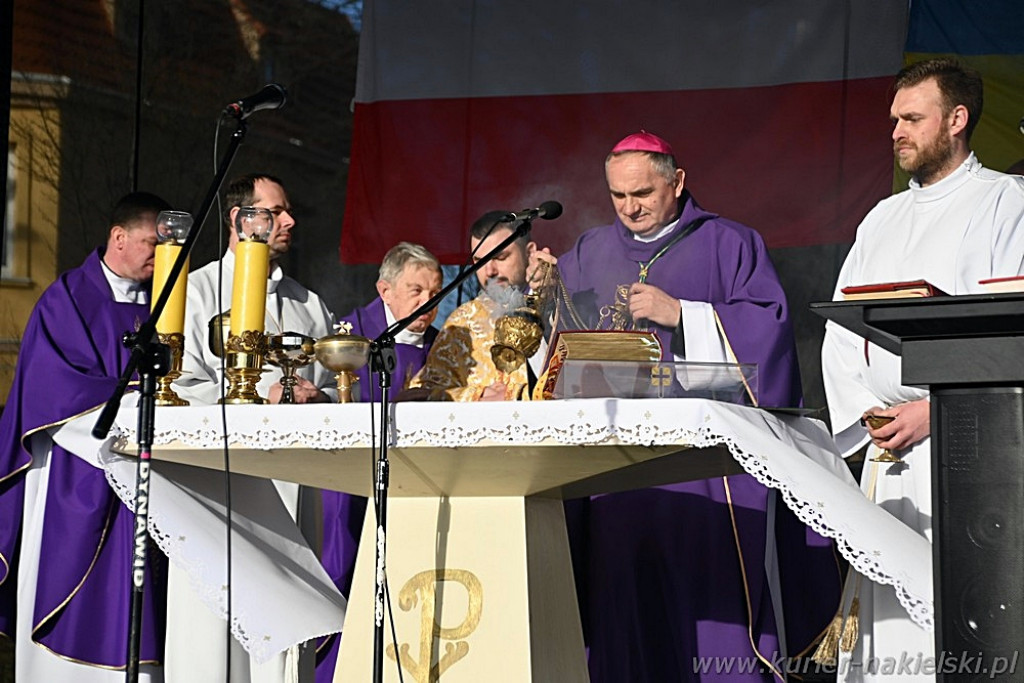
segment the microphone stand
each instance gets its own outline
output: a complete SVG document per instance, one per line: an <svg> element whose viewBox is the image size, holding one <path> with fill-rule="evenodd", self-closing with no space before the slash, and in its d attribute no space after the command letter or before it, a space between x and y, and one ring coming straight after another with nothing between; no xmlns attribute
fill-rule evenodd
<svg viewBox="0 0 1024 683"><path fill-rule="evenodd" d="M155 428L154 418L157 377L165 375L171 364L170 347L158 342L156 325L215 200L229 168L247 131L245 119L238 119L236 129L197 215L197 220L182 246L148 319L135 334L125 333L124 345L132 351L113 394L107 401L92 430L92 436L98 439L105 439L115 419L124 393L137 367L140 380L140 391L137 436L139 446L136 482L134 550L132 568L132 587L126 679L127 683L137 683L139 674L142 611L146 556L148 541L149 482L151 450Z"/></svg>
<svg viewBox="0 0 1024 683"><path fill-rule="evenodd" d="M381 394L380 422L381 426L381 437L374 469L375 473L374 491L377 526L375 549L374 648L373 683L383 683L386 544L386 523L389 476L388 443L390 436L390 412L389 391L391 383L391 372L396 368L395 337L420 316L432 310L451 292L478 270L517 240L529 234L532 218L520 221L507 238L469 267L461 270L451 282L417 309L402 319L395 322L370 343L369 360L371 371L377 373Z"/></svg>

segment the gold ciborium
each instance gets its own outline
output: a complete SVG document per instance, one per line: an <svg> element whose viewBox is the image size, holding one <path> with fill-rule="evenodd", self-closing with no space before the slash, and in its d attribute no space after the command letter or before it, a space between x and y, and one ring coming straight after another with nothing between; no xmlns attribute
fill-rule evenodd
<svg viewBox="0 0 1024 683"><path fill-rule="evenodd" d="M226 395L217 402L231 404L262 404L268 402L256 392L256 387L264 370L263 365L266 354L266 337L262 332L248 331L239 336L230 335L230 310L212 318L209 323L209 343L211 351L218 357L225 357L228 388Z"/></svg>
<svg viewBox="0 0 1024 683"><path fill-rule="evenodd" d="M230 332L230 311L226 311L211 318L208 324L208 346L212 353L218 358L223 358L225 354L225 350Z"/></svg>
<svg viewBox="0 0 1024 683"><path fill-rule="evenodd" d="M335 373L338 391L338 403L353 403L352 386L357 380L355 372L366 365L369 356L370 340L365 337L343 333L322 337L314 343L314 350L317 361L326 368Z"/></svg>
<svg viewBox="0 0 1024 683"><path fill-rule="evenodd" d="M875 415L866 415L862 418L862 422L867 424L872 429L877 429L893 421L895 417ZM876 457L869 460L873 462L894 463L902 462L901 459L894 454L889 449L885 449Z"/></svg>
<svg viewBox="0 0 1024 683"><path fill-rule="evenodd" d="M267 337L267 362L282 369L281 383L283 388L280 404L294 404L294 387L297 381L295 373L298 368L306 366L313 361L315 339L292 331L279 334L275 334Z"/></svg>
<svg viewBox="0 0 1024 683"><path fill-rule="evenodd" d="M540 317L536 309L537 303L535 298L528 294L526 298L526 305L498 318L494 328L494 340L491 350L491 355L497 369L505 373L510 373L516 370L538 351L543 335L543 331Z"/></svg>

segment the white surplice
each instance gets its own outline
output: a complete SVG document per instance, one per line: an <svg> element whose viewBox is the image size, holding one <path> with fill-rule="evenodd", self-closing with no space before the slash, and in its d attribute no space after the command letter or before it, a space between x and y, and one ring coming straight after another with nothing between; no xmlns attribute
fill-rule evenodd
<svg viewBox="0 0 1024 683"><path fill-rule="evenodd" d="M883 200L866 216L858 229L856 239L838 278L834 298L841 301L843 287L923 279L951 295L983 292L978 280L1024 273L1024 180L983 168L972 153L951 175L925 188L912 181L909 190ZM869 441L867 433L858 420L872 406L889 406L928 397L925 390L901 385L901 359L829 321L822 349L822 368L832 427L840 452L849 456ZM888 657L898 665L904 659L935 657L933 633L908 620L891 587L864 580L859 588L861 637L851 661L841 662L841 681L934 681L934 675L872 673L872 665L884 667ZM931 495L931 444L928 438L899 453L904 463L893 464L865 462L861 485L867 493L874 478L874 501L930 542L933 534ZM870 446L868 459L879 453L877 448ZM852 590L846 597L848 610Z"/></svg>

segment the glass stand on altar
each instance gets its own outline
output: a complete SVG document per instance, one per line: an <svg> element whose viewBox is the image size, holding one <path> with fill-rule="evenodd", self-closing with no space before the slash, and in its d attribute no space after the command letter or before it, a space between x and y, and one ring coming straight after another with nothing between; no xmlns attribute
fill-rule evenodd
<svg viewBox="0 0 1024 683"><path fill-rule="evenodd" d="M649 361L564 360L558 369L551 397L557 399L582 398L704 398L742 405L758 405L758 374L756 365L732 363Z"/></svg>

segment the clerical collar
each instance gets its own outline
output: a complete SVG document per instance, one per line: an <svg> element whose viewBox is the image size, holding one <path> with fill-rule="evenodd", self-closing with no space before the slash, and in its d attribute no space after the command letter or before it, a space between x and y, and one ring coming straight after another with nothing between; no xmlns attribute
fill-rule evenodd
<svg viewBox="0 0 1024 683"><path fill-rule="evenodd" d="M665 226L653 236L641 236L635 233L632 234L634 240L645 243L655 242L671 232L678 224L680 219L678 218Z"/></svg>
<svg viewBox="0 0 1024 683"><path fill-rule="evenodd" d="M267 290L268 294L273 294L283 279L283 270L275 260L270 260L270 270L267 285ZM229 249L223 256L222 261L225 268L233 272L235 260L235 253Z"/></svg>
<svg viewBox="0 0 1024 683"><path fill-rule="evenodd" d="M424 344L424 332L414 332L406 328L395 336L395 342L414 346L422 348ZM395 323L396 319L388 305L384 303L387 328Z"/></svg>
<svg viewBox="0 0 1024 683"><path fill-rule="evenodd" d="M148 295L146 290L144 284L118 275L108 267L101 257L100 261L103 273L107 281L111 288L115 302L122 303L148 304Z"/></svg>
<svg viewBox="0 0 1024 683"><path fill-rule="evenodd" d="M952 173L938 181L926 187L922 187L916 179L911 179L909 186L916 202L928 202L940 199L957 189L973 175L983 168L972 151L961 165L956 168Z"/></svg>

